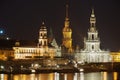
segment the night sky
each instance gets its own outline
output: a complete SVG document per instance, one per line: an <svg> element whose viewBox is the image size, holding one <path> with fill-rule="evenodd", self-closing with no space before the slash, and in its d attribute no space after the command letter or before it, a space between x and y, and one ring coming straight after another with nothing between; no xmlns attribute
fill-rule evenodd
<svg viewBox="0 0 120 80"><path fill-rule="evenodd" d="M44 21L46 26L48 29L52 28L54 35L59 45L62 41L62 28L64 27L65 13L65 5L67 1L68 0L0 0L0 26L5 29L7 35L9 35L12 39L25 40L37 40L38 38L38 33L42 22ZM103 49L107 49L111 51L116 51L120 50L120 6L118 0L69 0L68 2L69 6L69 10L70 26L72 28L73 32L72 37L73 35L73 43L76 44L80 45L80 47L83 47L83 38L87 36L87 32L89 27L89 19L91 12L91 8L94 8L97 21L96 26L99 33L99 35L101 43L101 48Z"/></svg>

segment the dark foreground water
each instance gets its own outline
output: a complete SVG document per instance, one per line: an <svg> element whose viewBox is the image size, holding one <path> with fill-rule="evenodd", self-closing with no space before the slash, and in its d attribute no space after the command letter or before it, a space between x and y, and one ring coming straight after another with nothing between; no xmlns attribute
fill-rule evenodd
<svg viewBox="0 0 120 80"><path fill-rule="evenodd" d="M47 73L33 74L0 74L0 80L120 80L120 76L118 72L95 72L87 73L82 72L78 73Z"/></svg>

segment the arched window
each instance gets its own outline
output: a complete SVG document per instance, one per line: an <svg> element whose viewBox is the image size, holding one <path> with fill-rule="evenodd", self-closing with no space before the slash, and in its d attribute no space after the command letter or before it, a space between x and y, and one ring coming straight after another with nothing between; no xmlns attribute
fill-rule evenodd
<svg viewBox="0 0 120 80"><path fill-rule="evenodd" d="M94 40L94 35L92 33L92 40Z"/></svg>
<svg viewBox="0 0 120 80"><path fill-rule="evenodd" d="M42 33L39 35L42 36Z"/></svg>
<svg viewBox="0 0 120 80"><path fill-rule="evenodd" d="M94 23L92 23L92 27L94 27Z"/></svg>
<svg viewBox="0 0 120 80"><path fill-rule="evenodd" d="M94 49L94 45L92 45L92 51Z"/></svg>
<svg viewBox="0 0 120 80"><path fill-rule="evenodd" d="M42 45L42 41L41 40L40 45Z"/></svg>
<svg viewBox="0 0 120 80"><path fill-rule="evenodd" d="M47 41L44 41L44 45L46 46L47 45Z"/></svg>

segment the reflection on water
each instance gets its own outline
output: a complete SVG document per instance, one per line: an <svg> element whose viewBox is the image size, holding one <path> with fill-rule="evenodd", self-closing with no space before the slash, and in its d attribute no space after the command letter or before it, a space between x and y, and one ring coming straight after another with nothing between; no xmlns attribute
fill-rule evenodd
<svg viewBox="0 0 120 80"><path fill-rule="evenodd" d="M0 80L119 80L120 78L119 79L120 76L118 74L120 73L116 72L110 72L112 73L104 72L98 72L86 73L82 72L78 73L60 73L54 72L56 73L48 73L34 74L0 74Z"/></svg>

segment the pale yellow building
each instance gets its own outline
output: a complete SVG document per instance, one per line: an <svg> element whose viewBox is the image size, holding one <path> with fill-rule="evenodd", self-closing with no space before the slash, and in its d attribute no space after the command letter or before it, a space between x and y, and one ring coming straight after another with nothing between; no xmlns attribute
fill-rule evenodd
<svg viewBox="0 0 120 80"><path fill-rule="evenodd" d="M120 62L120 51L118 52L111 52L112 61L115 62Z"/></svg>
<svg viewBox="0 0 120 80"><path fill-rule="evenodd" d="M32 59L46 57L54 58L54 56L56 56L57 49L53 46L49 47L48 44L47 29L45 25L44 26L44 22L43 22L39 32L39 36L38 43L37 45L33 47L31 47L33 46L29 47L25 46L27 47L19 46L20 44L18 41L17 44L18 46L17 47L13 47L14 53L14 58L17 59Z"/></svg>
<svg viewBox="0 0 120 80"><path fill-rule="evenodd" d="M14 58L14 51L11 49L0 49L0 60L6 60Z"/></svg>

